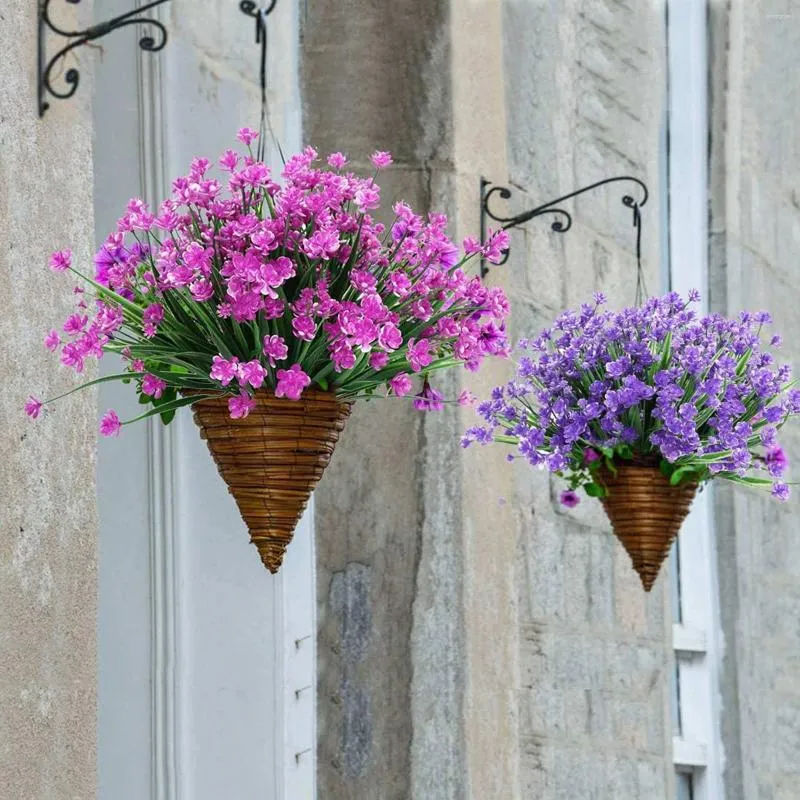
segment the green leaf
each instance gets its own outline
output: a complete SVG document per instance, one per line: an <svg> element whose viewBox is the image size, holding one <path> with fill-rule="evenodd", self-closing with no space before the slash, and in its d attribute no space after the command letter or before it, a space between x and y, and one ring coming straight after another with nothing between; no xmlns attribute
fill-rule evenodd
<svg viewBox="0 0 800 800"><path fill-rule="evenodd" d="M156 407L141 415L123 422L123 426L148 418L157 414L162 415L166 413L205 399L211 399L219 396L219 393L209 393L204 395L185 397L177 399L172 402Z"/></svg>
<svg viewBox="0 0 800 800"><path fill-rule="evenodd" d="M606 457L605 460L605 465L608 470L612 472L613 475L617 475L618 471L614 463L613 459Z"/></svg>
<svg viewBox="0 0 800 800"><path fill-rule="evenodd" d="M71 390L55 397L42 401L46 404L56 401L81 390L98 384L117 380L122 381L129 379L143 377L145 373L126 372L102 377L86 382Z"/></svg>
<svg viewBox="0 0 800 800"><path fill-rule="evenodd" d="M675 486L679 484L684 478L689 479L694 473L694 467L681 467L673 472L670 478L670 485Z"/></svg>
<svg viewBox="0 0 800 800"><path fill-rule="evenodd" d="M596 483L590 483L584 485L584 489L588 496L592 497L601 498L607 496L607 492L604 487Z"/></svg>

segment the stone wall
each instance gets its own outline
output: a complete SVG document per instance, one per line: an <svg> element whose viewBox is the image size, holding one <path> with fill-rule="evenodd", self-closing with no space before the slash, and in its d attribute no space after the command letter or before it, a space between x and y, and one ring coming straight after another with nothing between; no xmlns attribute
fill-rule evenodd
<svg viewBox="0 0 800 800"><path fill-rule="evenodd" d="M94 460L96 409L91 391L63 400L54 412L33 423L22 412L28 393L53 396L75 385L74 374L60 367L42 345L44 335L72 310L71 278L51 274L46 266L51 251L71 245L76 261L89 264L93 252L91 88L91 69L82 69L80 90L70 102L55 101L43 121L38 119L36 101L36 2L9 0L0 11L0 40L5 48L0 63L0 220L4 241L0 253L0 285L4 306L0 321L3 356L0 366L0 419L4 420L0 443L0 521L0 771L3 797L25 800L44 798L90 798L95 794L95 734L96 514ZM92 8L68 9L59 19L88 22Z"/></svg>
<svg viewBox="0 0 800 800"><path fill-rule="evenodd" d="M731 3L712 2L711 29L712 80L710 261L712 282L710 299L714 310L732 314L744 309L769 309L775 317L774 330L784 336L783 355L786 361L800 364L800 189L800 84L796 59L800 48L800 9L792 2L749 3L737 0ZM796 497L783 507L764 495L721 487L717 494L716 512L721 611L725 647L722 668L722 725L726 762L725 775L726 800L753 798L776 800L796 797L800 768L797 757L800 742L800 627L800 515ZM800 458L800 432L796 423L785 428L780 438L788 445L788 456L795 466Z"/></svg>
<svg viewBox="0 0 800 800"><path fill-rule="evenodd" d="M356 408L332 464L315 495L319 614L318 761L319 796L373 798L516 797L516 646L512 527L502 506L502 455L466 460L457 442L473 415L456 408L424 417L407 402L389 400ZM419 1L393 4L354 1L336 4L308 2L302 41L305 139L324 152L347 151L357 169L369 170L368 155L375 149L391 150L396 163L380 177L386 205L402 197L418 210L440 209L450 214L453 236L477 232L477 188L481 170L504 168L503 98L499 2L468 4ZM449 397L457 396L464 375L452 375L436 383ZM473 390L488 391L489 373L471 383Z"/></svg>
<svg viewBox="0 0 800 800"><path fill-rule="evenodd" d="M672 779L668 693L670 650L666 582L663 573L649 596L644 593L625 553L614 537L598 503L585 500L572 511L559 505L560 482L517 461L513 507L519 546L517 558L521 669L519 721L522 798L668 798ZM648 289L659 290L659 147L665 97L664 12L660 4L573 0L552 4L506 0L504 7L504 42L508 131L508 175L487 176L513 188L512 209L518 212L609 176L627 174L643 179L652 195L644 211L644 248ZM513 235L511 260L512 328L515 338L536 332L551 322L561 309L574 307L602 290L616 307L634 302L635 268L630 212L619 203L628 186L606 187L564 205L575 216L571 231L562 236L550 232L551 218L538 218Z"/></svg>

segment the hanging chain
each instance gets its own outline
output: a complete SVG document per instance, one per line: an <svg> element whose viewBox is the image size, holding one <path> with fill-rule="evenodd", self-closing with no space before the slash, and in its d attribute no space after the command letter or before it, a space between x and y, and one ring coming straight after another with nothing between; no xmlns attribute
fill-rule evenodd
<svg viewBox="0 0 800 800"><path fill-rule="evenodd" d="M637 274L635 305L640 306L648 294L646 286L644 272L642 264L641 242L642 234L642 218L638 202L632 205L633 215L633 225L635 229L635 247Z"/></svg>
<svg viewBox="0 0 800 800"><path fill-rule="evenodd" d="M260 46L260 61L259 78L261 93L261 108L259 130L260 135L258 141L256 157L260 161L265 161L267 133L284 161L282 149L274 132L269 111L267 58L268 52L267 18L276 6L277 0L272 0L267 7L257 8L254 0L242 0L240 7L242 12L255 19L256 35L256 44Z"/></svg>

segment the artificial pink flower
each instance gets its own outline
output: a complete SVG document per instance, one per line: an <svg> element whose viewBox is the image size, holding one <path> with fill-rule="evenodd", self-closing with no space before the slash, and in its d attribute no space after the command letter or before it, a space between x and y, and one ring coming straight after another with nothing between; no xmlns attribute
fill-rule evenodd
<svg viewBox="0 0 800 800"><path fill-rule="evenodd" d="M101 435L105 437L116 436L119 434L122 425L115 411L109 409L101 420L99 429Z"/></svg>
<svg viewBox="0 0 800 800"><path fill-rule="evenodd" d="M83 331L88 322L88 317L76 313L69 316L63 326L63 331L68 334L75 335Z"/></svg>
<svg viewBox="0 0 800 800"><path fill-rule="evenodd" d="M481 244L477 238L473 237L466 237L463 241L462 245L465 253L468 255L473 255L481 252Z"/></svg>
<svg viewBox="0 0 800 800"><path fill-rule="evenodd" d="M258 132L247 127L242 127L237 134L237 139L247 146L249 147L253 141L258 138L259 134Z"/></svg>
<svg viewBox="0 0 800 800"><path fill-rule="evenodd" d="M71 266L72 258L72 252L68 249L56 252L52 254L49 263L50 269L56 272L62 272L66 270Z"/></svg>
<svg viewBox="0 0 800 800"><path fill-rule="evenodd" d="M378 371L384 368L388 362L389 358L387 353L382 351L377 351L370 354L369 363L371 369Z"/></svg>
<svg viewBox="0 0 800 800"><path fill-rule="evenodd" d="M345 167L347 163L347 159L345 155L340 152L336 152L329 155L327 161L328 165L335 169L341 169Z"/></svg>
<svg viewBox="0 0 800 800"><path fill-rule="evenodd" d="M52 352L53 352L57 349L61 342L58 332L55 330L51 330L47 336L44 341L45 347Z"/></svg>
<svg viewBox="0 0 800 800"><path fill-rule="evenodd" d="M392 323L386 323L381 328L378 338L378 342L381 347L390 352L399 348L402 344L402 334L398 327Z"/></svg>
<svg viewBox="0 0 800 800"><path fill-rule="evenodd" d="M144 309L143 316L143 332L146 337L151 338L156 334L159 323L163 320L164 314L163 306L157 302L149 305Z"/></svg>
<svg viewBox="0 0 800 800"><path fill-rule="evenodd" d="M292 330L297 338L306 341L312 341L316 334L316 325L312 319L304 316L299 316L292 319Z"/></svg>
<svg viewBox="0 0 800 800"><path fill-rule="evenodd" d="M263 384L267 372L257 359L251 361L239 364L238 367L238 377L240 385L245 388L248 384L254 388L260 388Z"/></svg>
<svg viewBox="0 0 800 800"><path fill-rule="evenodd" d="M160 399L167 385L165 381L151 374L146 374L142 380L142 393L148 396L154 397L156 399Z"/></svg>
<svg viewBox="0 0 800 800"><path fill-rule="evenodd" d="M430 352L430 340L424 339L418 342L413 338L408 341L407 358L409 364L414 372L418 372L431 364L433 360L433 356Z"/></svg>
<svg viewBox="0 0 800 800"><path fill-rule="evenodd" d="M418 410L427 411L441 411L444 407L443 396L428 383L427 379L424 384L422 392L415 397L413 403L414 407Z"/></svg>
<svg viewBox="0 0 800 800"><path fill-rule="evenodd" d="M275 391L275 397L285 397L291 400L299 400L302 394L304 389L310 385L311 381L310 377L304 372L299 364L294 363L289 370L278 370L277 373L278 382Z"/></svg>
<svg viewBox="0 0 800 800"><path fill-rule="evenodd" d="M28 398L25 404L25 411L27 415L33 419L38 418L43 406L42 402L32 395L28 397Z"/></svg>
<svg viewBox="0 0 800 800"><path fill-rule="evenodd" d="M478 398L470 391L465 389L460 393L457 401L459 406L469 406L474 405Z"/></svg>
<svg viewBox="0 0 800 800"><path fill-rule="evenodd" d="M239 359L235 356L228 360L219 355L213 357L212 362L212 368L209 374L211 378L220 382L222 386L228 386L237 376Z"/></svg>
<svg viewBox="0 0 800 800"><path fill-rule="evenodd" d="M247 417L251 411L255 409L257 404L256 400L252 398L244 391L239 394L228 399L228 405L230 416L234 419L242 419Z"/></svg>
<svg viewBox="0 0 800 800"><path fill-rule="evenodd" d="M276 361L283 360L288 357L288 348L285 341L282 337L276 335L268 336L263 337L263 353L267 358L270 366L274 368L276 365Z"/></svg>
<svg viewBox="0 0 800 800"><path fill-rule="evenodd" d="M236 170L239 160L239 156L235 151L228 149L222 155L219 160L220 168L228 172L233 172Z"/></svg>
<svg viewBox="0 0 800 800"><path fill-rule="evenodd" d="M413 387L411 379L407 373L399 373L389 380L388 384L393 394L399 397L404 396L410 393Z"/></svg>
<svg viewBox="0 0 800 800"><path fill-rule="evenodd" d="M371 155L370 159L373 165L378 169L387 167L394 162L390 153L385 151L376 151Z"/></svg>
<svg viewBox="0 0 800 800"><path fill-rule="evenodd" d="M493 263L498 264L502 262L509 247L510 239L508 231L501 229L491 234L483 249L484 255L487 260Z"/></svg>

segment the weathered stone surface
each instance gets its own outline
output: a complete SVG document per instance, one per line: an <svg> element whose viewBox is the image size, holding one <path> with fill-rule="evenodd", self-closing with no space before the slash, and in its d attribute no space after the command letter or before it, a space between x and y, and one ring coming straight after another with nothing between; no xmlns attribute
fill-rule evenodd
<svg viewBox="0 0 800 800"><path fill-rule="evenodd" d="M665 733L668 715L666 669L670 653L662 577L650 596L642 593L629 559L613 535L600 505L587 499L574 509L561 508L558 499L564 484L517 461L513 503L519 540L518 583L521 642L520 728L522 797L597 797L664 798L672 768ZM653 190L658 184L658 134L664 99L663 17L652 4L566 2L554 4L506 2L504 22L509 171L516 212L613 174L629 174L642 178ZM630 212L619 201L632 187L618 183L563 205L573 216L573 229L563 236L550 232L551 217L530 222L524 235L516 234L510 260L514 337L532 334L551 323L560 310L586 301L594 291L604 291L616 306L634 302L636 275ZM658 289L658 201L656 192L646 205L644 251L648 288Z"/></svg>
<svg viewBox="0 0 800 800"><path fill-rule="evenodd" d="M797 198L800 156L797 143L800 132L796 54L800 45L800 17L787 4L769 3L762 5L712 3L711 30L712 69L711 204L711 299L714 310L734 314L743 308L772 311L775 331L784 336L783 359L797 365L800 360L800 330L797 304L800 297L800 209ZM721 682L726 798L788 797L797 792L797 741L800 728L800 683L797 668L800 651L800 635L795 621L800 613L798 515L796 501L782 507L763 494L724 487L715 492L721 613L725 645ZM794 464L800 452L796 426L787 426L782 437Z"/></svg>
<svg viewBox="0 0 800 800"><path fill-rule="evenodd" d="M75 375L60 368L42 345L44 335L71 311L70 278L49 274L46 263L52 250L71 245L77 262L90 263L93 241L91 130L91 69L82 69L81 89L70 103L55 102L43 121L38 120L36 101L36 3L12 0L0 9L0 40L5 48L0 64L0 214L4 242L0 252L0 291L4 300L0 324L3 357L0 366L0 419L4 420L0 442L0 502L2 526L0 533L0 764L2 796L10 798L87 798L95 795L95 741L96 507L94 487L95 405L91 391L65 399L47 419L31 422L22 411L28 393L54 396L76 385ZM77 12L62 9L67 26Z"/></svg>

